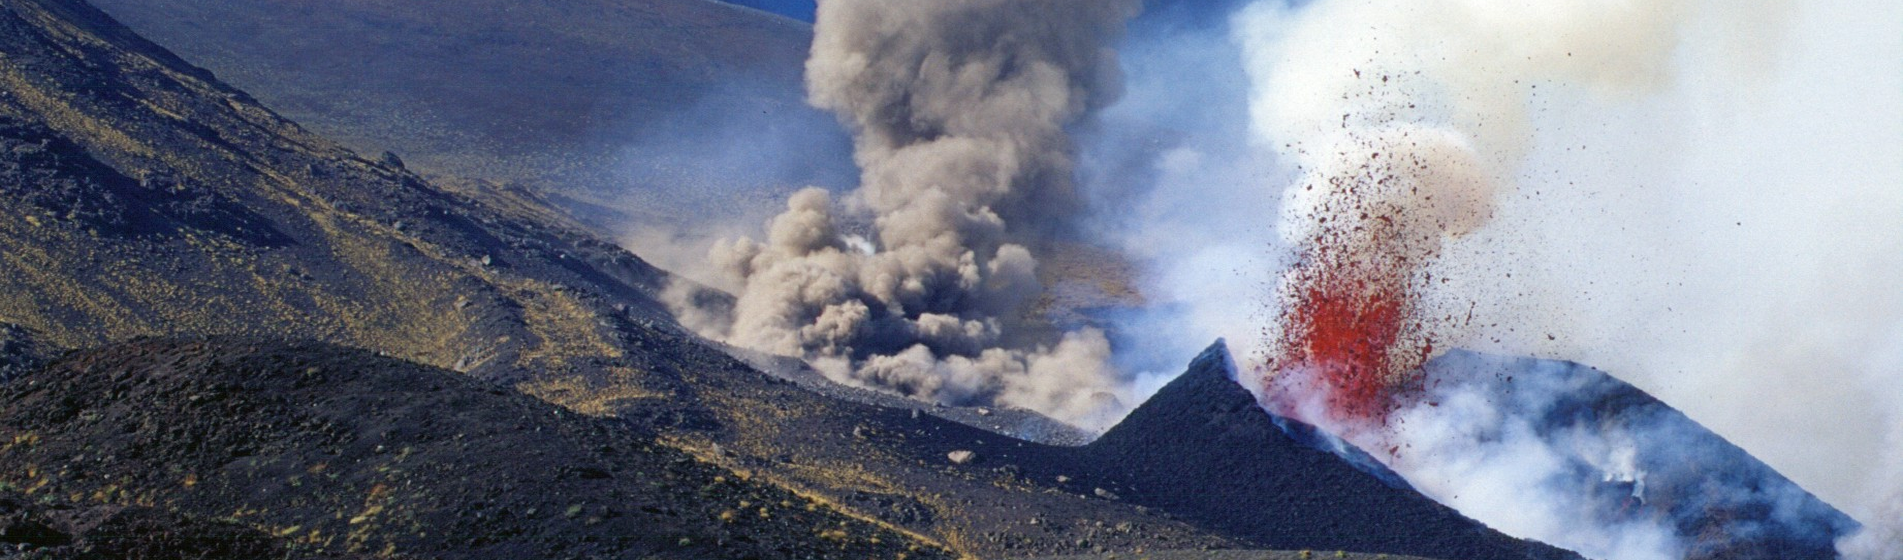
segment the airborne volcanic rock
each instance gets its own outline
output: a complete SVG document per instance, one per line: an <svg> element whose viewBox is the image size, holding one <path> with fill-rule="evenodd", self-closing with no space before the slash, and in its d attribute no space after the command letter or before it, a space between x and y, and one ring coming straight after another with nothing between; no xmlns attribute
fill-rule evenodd
<svg viewBox="0 0 1903 560"><path fill-rule="evenodd" d="M1220 342L1199 356L1182 376L1173 381L1098 440L1081 450L1086 465L1125 470L1130 489L1118 491L1128 499L1241 535L1268 548L1341 550L1471 559L1577 558L1571 553L1542 544L1514 539L1492 530L1413 491L1396 487L1393 475L1350 460L1314 444L1328 440L1291 420L1274 418L1260 407L1253 396L1233 380L1233 368L1226 347ZM1286 432L1278 423L1293 427Z"/></svg>

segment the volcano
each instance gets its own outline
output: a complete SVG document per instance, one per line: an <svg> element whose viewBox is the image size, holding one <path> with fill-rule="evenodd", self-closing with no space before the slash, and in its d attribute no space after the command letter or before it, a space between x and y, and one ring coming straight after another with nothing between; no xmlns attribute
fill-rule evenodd
<svg viewBox="0 0 1903 560"><path fill-rule="evenodd" d="M255 556L588 557L627 553L666 557L1030 557L1185 549L1309 549L1467 559L1576 558L1562 550L1513 538L1431 501L1382 463L1313 427L1262 411L1220 345L1094 444L1047 446L941 418L966 414L997 423L1032 412L948 411L928 404L841 399L764 374L684 331L655 300L671 276L576 223L543 199L506 188L469 190L407 168L399 157L366 157L312 132L79 0L0 1L0 203L0 393L0 541L60 557L238 554ZM1705 512L1693 493L1673 493L1655 473L1643 495L1665 511ZM1723 454L1698 472L1734 470L1745 460ZM1639 400L1614 390L1587 409ZM1743 506L1723 510L1734 520L1768 519ZM1706 523L1687 526L1719 533L1747 526ZM1712 555L1738 551L1713 534ZM1634 493L1622 482L1607 487L1608 497Z"/></svg>
<svg viewBox="0 0 1903 560"><path fill-rule="evenodd" d="M1487 412L1434 426L1444 439L1439 447L1402 450L1380 459L1314 426L1265 411L1255 396L1236 382L1237 370L1221 342L1199 356L1183 374L1093 443L1078 449L1082 464L1117 466L1095 471L1121 482L1119 493L1134 501L1242 534L1270 548L1318 547L1435 557L1488 558L1572 558L1574 554L1542 543L1509 538L1427 497L1382 461L1411 466L1430 459L1415 454L1464 453L1465 457L1437 458L1478 462L1511 460L1499 444L1537 445L1564 463L1524 492L1550 493L1565 501L1574 521L1613 524L1638 520L1663 523L1681 543L1683 557L1691 559L1836 559L1835 541L1856 531L1858 524L1747 453L1661 401L1608 374L1576 363L1449 351L1418 370L1423 388L1416 404L1395 404L1396 423L1427 422L1421 410L1448 411L1479 398ZM1240 504L1278 504L1273 507L1247 507Z"/></svg>

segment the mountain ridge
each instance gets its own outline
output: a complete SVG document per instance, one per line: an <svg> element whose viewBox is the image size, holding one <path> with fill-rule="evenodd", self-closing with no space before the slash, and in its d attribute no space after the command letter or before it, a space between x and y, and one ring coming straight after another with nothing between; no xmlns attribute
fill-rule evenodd
<svg viewBox="0 0 1903 560"><path fill-rule="evenodd" d="M832 117L806 106L802 75L811 25L715 0L657 0L633 3L604 0L560 0L526 3L513 0L352 0L321 9L297 0L97 0L101 8L318 131L366 154L391 150L434 179L450 177L535 189L602 233L624 236L628 222L679 225L681 216L773 207L784 193L808 183L842 186L856 179L846 135ZM696 140L685 153L673 148Z"/></svg>
<svg viewBox="0 0 1903 560"><path fill-rule="evenodd" d="M1607 373L1579 363L1452 350L1423 367L1424 400L1443 404L1481 399L1489 403L1489 423L1467 420L1471 415L1449 413L1453 431L1466 434L1473 442L1456 442L1449 450L1485 461L1500 447L1545 445L1546 460L1560 465L1543 483L1597 523L1654 522L1683 541L1686 558L1737 560L1837 559L1836 541L1857 531L1860 524L1734 444L1652 395Z"/></svg>

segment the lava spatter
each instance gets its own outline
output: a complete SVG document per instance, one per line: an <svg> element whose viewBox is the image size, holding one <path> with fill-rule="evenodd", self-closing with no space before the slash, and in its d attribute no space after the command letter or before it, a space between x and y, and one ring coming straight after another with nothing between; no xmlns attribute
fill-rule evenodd
<svg viewBox="0 0 1903 560"><path fill-rule="evenodd" d="M1284 415L1349 431L1379 430L1419 384L1419 369L1434 352L1433 330L1422 318L1422 285L1446 238L1465 234L1490 219L1492 183L1461 136L1442 129L1387 125L1343 135L1326 153L1336 155L1308 172L1291 197L1284 227L1295 233L1296 262L1284 275L1279 293L1278 332L1272 333L1263 371L1268 406Z"/></svg>
<svg viewBox="0 0 1903 560"><path fill-rule="evenodd" d="M1284 331L1272 367L1288 377L1281 382L1307 385L1298 389L1321 396L1326 412L1337 422L1381 422L1395 401L1391 398L1431 351L1431 344L1419 332L1418 323L1412 321L1415 300L1404 275L1377 263L1362 262L1315 266L1299 272L1284 315ZM1314 262L1339 258L1319 250Z"/></svg>

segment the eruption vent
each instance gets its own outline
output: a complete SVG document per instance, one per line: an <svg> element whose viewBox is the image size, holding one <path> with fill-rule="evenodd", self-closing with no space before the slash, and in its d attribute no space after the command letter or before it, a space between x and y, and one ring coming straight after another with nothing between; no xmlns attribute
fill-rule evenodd
<svg viewBox="0 0 1903 560"><path fill-rule="evenodd" d="M1300 255L1281 285L1282 330L1274 340L1270 367L1281 396L1308 395L1321 399L1320 409L1302 410L1299 402L1280 402L1281 411L1298 417L1326 414L1337 424L1357 425L1382 423L1398 392L1410 386L1435 346L1423 318L1415 284L1431 280L1424 268L1438 256L1443 238L1467 234L1490 218L1493 183L1476 161L1472 148L1457 132L1403 124L1379 123L1350 130L1321 149L1330 156L1309 172L1293 192L1284 228Z"/></svg>
<svg viewBox="0 0 1903 560"><path fill-rule="evenodd" d="M811 103L836 113L855 135L855 157L862 169L861 188L840 199L816 188L794 194L785 212L770 221L765 242L742 238L717 246L711 258L723 268L721 283L737 296L730 312L705 309L679 297L678 314L707 335L753 349L805 357L836 380L953 404L992 403L1030 408L1085 427L1101 427L1123 407L1106 337L1093 329L1042 337L1030 335L1022 315L1027 304L1041 293L1032 251L1046 234L1063 231L1080 205L1072 184L1074 148L1064 129L1118 95L1119 77L1112 45L1137 7L1135 0L936 0L925 2L830 0L820 6L807 73Z"/></svg>
<svg viewBox="0 0 1903 560"><path fill-rule="evenodd" d="M1500 196L1533 144L1528 110L1541 84L1557 84L1605 95L1650 91L1665 80L1682 17L1693 11L1691 1L1609 5L1591 0L1567 0L1534 6L1511 2L1412 2L1400 0L1324 0L1296 7L1258 1L1236 17L1237 32L1252 81L1252 116L1258 139L1300 170L1300 178L1286 193L1280 230L1295 259L1278 289L1279 323L1269 335L1268 388L1278 412L1320 424L1379 429L1399 396L1418 384L1417 371L1437 347L1463 339L1469 305L1451 303L1434 290L1445 241L1471 233L1491 221Z"/></svg>

